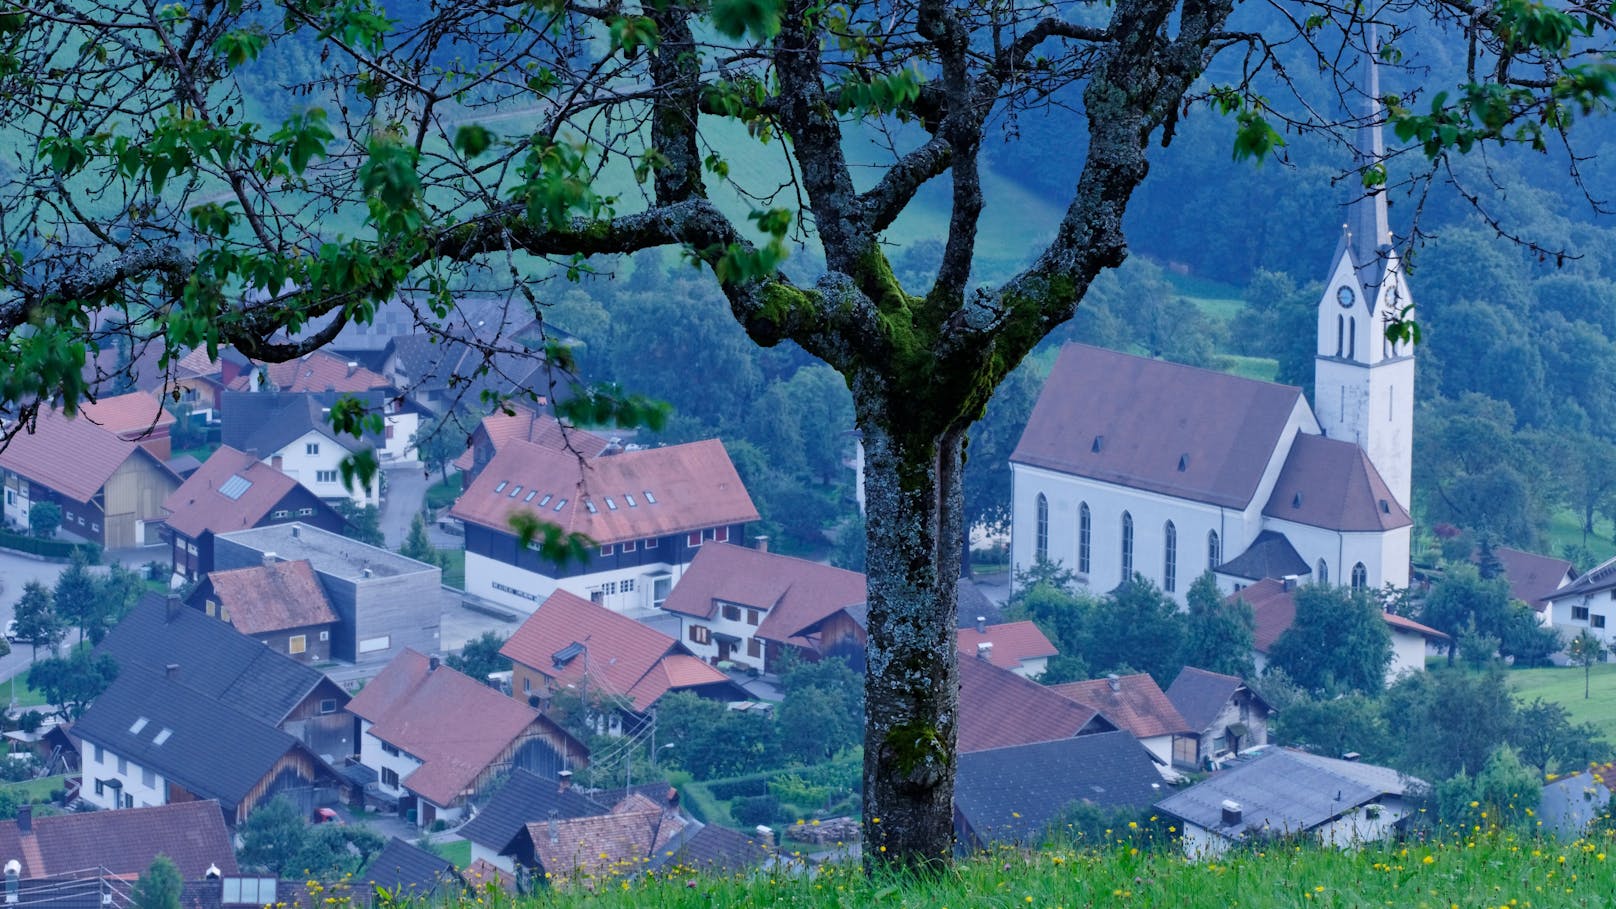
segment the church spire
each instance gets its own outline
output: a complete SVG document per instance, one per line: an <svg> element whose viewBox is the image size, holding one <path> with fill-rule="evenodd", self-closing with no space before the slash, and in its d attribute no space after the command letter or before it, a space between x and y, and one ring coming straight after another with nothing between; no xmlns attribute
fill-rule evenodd
<svg viewBox="0 0 1616 909"><path fill-rule="evenodd" d="M1384 270L1382 248L1390 244L1386 195L1383 186L1366 188L1350 205L1348 223L1352 236L1351 246L1355 265L1378 277ZM1364 112L1357 128L1355 151L1358 167L1364 170L1385 160L1385 149L1381 130L1385 112L1381 104L1378 65L1378 39L1376 27L1371 23L1367 28L1366 78Z"/></svg>

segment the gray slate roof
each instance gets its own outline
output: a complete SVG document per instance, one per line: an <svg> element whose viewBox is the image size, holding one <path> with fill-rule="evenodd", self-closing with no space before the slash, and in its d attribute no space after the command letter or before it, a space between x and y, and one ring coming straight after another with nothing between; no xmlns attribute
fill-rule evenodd
<svg viewBox="0 0 1616 909"><path fill-rule="evenodd" d="M1291 575L1302 576L1310 574L1312 569L1299 554L1284 535L1272 530L1263 530L1242 554L1216 567L1215 571L1220 574L1253 580L1261 580L1267 578L1283 578Z"/></svg>
<svg viewBox="0 0 1616 909"><path fill-rule="evenodd" d="M1124 731L1113 731L1036 744L1010 747L960 754L954 802L957 810L982 844L997 842L1037 843L1068 806L1087 802L1101 807L1146 809L1166 791L1152 756L1134 736Z"/></svg>
<svg viewBox="0 0 1616 909"><path fill-rule="evenodd" d="M1244 683L1240 678L1191 667L1184 667L1167 690L1166 695L1191 729L1198 733L1205 732Z"/></svg>
<svg viewBox="0 0 1616 909"><path fill-rule="evenodd" d="M1400 795L1426 787L1424 783L1389 768L1275 748L1270 749L1156 803L1156 809L1234 840L1265 829L1277 834L1309 831L1352 809L1386 795ZM1226 799L1238 803L1244 809L1239 824L1223 825L1222 804Z"/></svg>
<svg viewBox="0 0 1616 909"><path fill-rule="evenodd" d="M1543 786L1539 811L1543 825L1561 839L1576 839L1587 832L1591 823L1608 809L1612 791L1599 781L1591 771L1584 771L1560 778Z"/></svg>
<svg viewBox="0 0 1616 909"><path fill-rule="evenodd" d="M1250 504L1294 409L1305 406L1298 388L1242 378L1224 373L1123 354L1081 344L1064 346L1028 421L1011 461L1120 485L1226 507L1243 508Z"/></svg>
<svg viewBox="0 0 1616 909"><path fill-rule="evenodd" d="M433 853L394 836L373 860L365 872L366 881L373 886L386 889L391 896L400 901L416 900L444 893L457 893L465 887L452 862Z"/></svg>
<svg viewBox="0 0 1616 909"><path fill-rule="evenodd" d="M177 665L172 679L187 688L272 726L279 724L325 680L325 676L309 666L278 653L197 610L181 606L171 618L164 596L148 592L124 620L112 629L97 649L118 661L121 671L142 668L162 675L170 664Z"/></svg>
<svg viewBox="0 0 1616 909"><path fill-rule="evenodd" d="M558 780L541 777L519 767L512 771L506 783L490 797L474 817L460 828L459 833L466 839L499 852L507 847L527 823L549 820L553 816L558 819L603 815L610 812L612 803L602 803L572 787L562 793Z"/></svg>
<svg viewBox="0 0 1616 909"><path fill-rule="evenodd" d="M1572 597L1577 597L1616 588L1616 556L1585 573L1566 586L1547 594L1543 599L1549 603Z"/></svg>
<svg viewBox="0 0 1616 909"><path fill-rule="evenodd" d="M266 392L225 392L221 398L221 443L242 451L255 452L261 457L266 457L312 430L319 431L350 452L374 444L334 431L323 410L341 395L333 394ZM383 396L378 392L354 395L371 407L381 408Z"/></svg>
<svg viewBox="0 0 1616 909"><path fill-rule="evenodd" d="M647 869L654 872L665 869L698 870L707 874L721 874L739 872L762 864L770 856L767 847L751 836L726 828L709 824L683 830L675 840L650 859Z"/></svg>

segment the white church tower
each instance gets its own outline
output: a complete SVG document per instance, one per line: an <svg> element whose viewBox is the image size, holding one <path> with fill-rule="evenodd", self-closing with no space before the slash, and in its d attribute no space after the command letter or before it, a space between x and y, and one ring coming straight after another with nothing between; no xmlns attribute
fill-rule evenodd
<svg viewBox="0 0 1616 909"><path fill-rule="evenodd" d="M1384 337L1389 320L1413 317L1411 297L1399 259L1392 245L1384 187L1369 188L1348 206L1348 216L1318 308L1314 411L1326 437L1355 442L1364 450L1404 509L1411 508L1412 454L1415 365L1413 347L1406 342L1392 343ZM1367 56L1366 112L1357 133L1359 165L1366 168L1384 159L1378 67L1374 52Z"/></svg>

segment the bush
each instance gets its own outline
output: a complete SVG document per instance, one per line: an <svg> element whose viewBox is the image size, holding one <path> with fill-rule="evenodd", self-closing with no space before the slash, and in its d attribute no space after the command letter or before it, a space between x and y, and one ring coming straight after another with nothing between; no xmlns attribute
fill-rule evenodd
<svg viewBox="0 0 1616 909"><path fill-rule="evenodd" d="M4 759L0 759L0 781L9 782L19 782L33 779L37 774L40 764L39 760L32 755L27 755L20 758L8 754Z"/></svg>
<svg viewBox="0 0 1616 909"><path fill-rule="evenodd" d="M735 800L731 808L731 815L738 823L749 827L770 824L780 816L781 806L780 801L772 795L762 795L742 798Z"/></svg>
<svg viewBox="0 0 1616 909"><path fill-rule="evenodd" d="M707 785L714 797L722 801L728 801L740 798L768 795L769 783L766 776L755 776L743 779L711 782Z"/></svg>
<svg viewBox="0 0 1616 909"><path fill-rule="evenodd" d="M0 531L0 547L53 559L67 560L71 558L75 550L83 548L87 555L94 553L98 557L88 560L93 564L99 561L99 547L89 544L77 544L62 540L39 538L11 532Z"/></svg>

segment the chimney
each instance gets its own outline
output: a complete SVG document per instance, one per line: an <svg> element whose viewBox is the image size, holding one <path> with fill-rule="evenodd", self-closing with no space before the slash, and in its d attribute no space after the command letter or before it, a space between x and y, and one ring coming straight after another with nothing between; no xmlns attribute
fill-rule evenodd
<svg viewBox="0 0 1616 909"><path fill-rule="evenodd" d="M275 564L280 561L278 554L272 551L262 553L262 564L267 566Z"/></svg>
<svg viewBox="0 0 1616 909"><path fill-rule="evenodd" d="M979 659L986 661L991 661L993 646L993 642L978 642L976 654Z"/></svg>
<svg viewBox="0 0 1616 909"><path fill-rule="evenodd" d="M176 621L180 615L180 610L184 607L181 598L177 593L170 593L165 596L166 616L166 621L171 622Z"/></svg>
<svg viewBox="0 0 1616 909"><path fill-rule="evenodd" d="M1298 583L1298 576L1293 574L1284 576L1282 581L1283 590L1287 592L1294 591Z"/></svg>
<svg viewBox="0 0 1616 909"><path fill-rule="evenodd" d="M429 657L429 672L434 672L440 667L440 658L435 655Z"/></svg>
<svg viewBox="0 0 1616 909"><path fill-rule="evenodd" d="M987 622L985 616L978 615L975 620L977 633L985 635Z"/></svg>
<svg viewBox="0 0 1616 909"><path fill-rule="evenodd" d="M16 904L18 900L18 883L20 878L21 866L19 860L13 859L6 863L4 867L5 879L5 904Z"/></svg>
<svg viewBox="0 0 1616 909"><path fill-rule="evenodd" d="M370 578L373 576L373 572L371 568L366 567L361 570L361 576L364 578Z"/></svg>
<svg viewBox="0 0 1616 909"><path fill-rule="evenodd" d="M180 664L176 663L168 663L165 667L165 676L171 679L177 676L177 674L180 668Z"/></svg>
<svg viewBox="0 0 1616 909"><path fill-rule="evenodd" d="M290 533L293 538L298 538L300 535L300 526L295 523L291 526Z"/></svg>
<svg viewBox="0 0 1616 909"><path fill-rule="evenodd" d="M19 833L27 835L32 833L32 805L24 805L17 807L15 819Z"/></svg>
<svg viewBox="0 0 1616 909"><path fill-rule="evenodd" d="M1232 800L1224 799L1221 804L1221 818L1223 826L1234 826L1242 823L1243 811L1241 804Z"/></svg>
<svg viewBox="0 0 1616 909"><path fill-rule="evenodd" d="M1111 691L1115 692L1120 691L1120 681L1119 676L1113 673L1107 675L1106 678L1107 683Z"/></svg>
<svg viewBox="0 0 1616 909"><path fill-rule="evenodd" d="M559 842L559 835L557 819L557 812L552 810L547 822L548 834L550 840L552 844Z"/></svg>
<svg viewBox="0 0 1616 909"><path fill-rule="evenodd" d="M769 552L769 547L770 537L767 535L759 535L754 538L757 551L766 553Z"/></svg>
<svg viewBox="0 0 1616 909"><path fill-rule="evenodd" d="M773 829L769 826L760 824L755 828L755 832L760 844L766 848L772 848L775 844Z"/></svg>
<svg viewBox="0 0 1616 909"><path fill-rule="evenodd" d="M346 364L348 377L352 377L357 371L359 367L359 363L356 361L348 361Z"/></svg>
<svg viewBox="0 0 1616 909"><path fill-rule="evenodd" d="M563 770L558 773L558 792L564 793L570 790L573 773L569 770Z"/></svg>
<svg viewBox="0 0 1616 909"><path fill-rule="evenodd" d="M1349 751L1341 754L1341 759L1346 761L1355 762L1359 761L1361 758L1361 754L1355 751Z"/></svg>
<svg viewBox="0 0 1616 909"><path fill-rule="evenodd" d="M271 459L271 464L272 468L278 471L282 470L283 464L283 456L276 454Z"/></svg>

